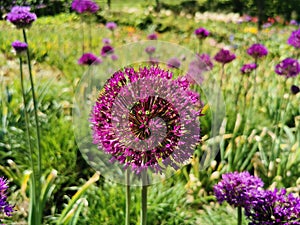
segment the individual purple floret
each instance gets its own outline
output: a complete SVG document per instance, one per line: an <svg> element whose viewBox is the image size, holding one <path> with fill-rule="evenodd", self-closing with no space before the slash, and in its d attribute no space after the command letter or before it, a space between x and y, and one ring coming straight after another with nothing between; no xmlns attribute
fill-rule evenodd
<svg viewBox="0 0 300 225"><path fill-rule="evenodd" d="M296 48L300 48L300 29L293 31L288 39L287 43L292 46Z"/></svg>
<svg viewBox="0 0 300 225"><path fill-rule="evenodd" d="M71 8L75 11L81 14L84 13L95 13L99 10L99 6L94 2L90 0L73 0L72 5L71 3Z"/></svg>
<svg viewBox="0 0 300 225"><path fill-rule="evenodd" d="M112 31L116 29L117 28L117 24L114 22L107 22L106 24L106 28Z"/></svg>
<svg viewBox="0 0 300 225"><path fill-rule="evenodd" d="M300 72L300 66L298 60L291 58L287 58L285 59L275 66L275 71L278 75L283 76L284 76L287 78L293 77L297 76Z"/></svg>
<svg viewBox="0 0 300 225"><path fill-rule="evenodd" d="M199 140L200 129L198 121L200 113L198 108L196 108L199 95L188 88L183 88L179 85L179 81L171 79L173 76L171 72L161 69L157 66L152 66L148 67L141 67L136 70L130 67L125 68L116 72L107 81L99 95L93 107L90 120L93 132L93 141L99 149L112 156L112 161L116 161L138 173L147 168L152 169L157 172L163 169L160 165L176 167L178 164L186 162L190 157L194 150L195 145Z"/></svg>
<svg viewBox="0 0 300 225"><path fill-rule="evenodd" d="M179 59L175 57L171 58L170 58L167 63L167 66L170 68L177 68L178 69L180 67L181 63Z"/></svg>
<svg viewBox="0 0 300 225"><path fill-rule="evenodd" d="M113 47L109 45L106 45L102 47L101 51L101 55L104 57L105 57L110 54L114 53L114 48Z"/></svg>
<svg viewBox="0 0 300 225"><path fill-rule="evenodd" d="M222 176L222 180L218 184L214 186L214 192L217 199L220 204L225 201L229 203L232 207L244 207L251 203L253 198L252 191L258 190L258 189L263 187L263 183L261 179L257 177L251 175L247 172L236 172L224 174Z"/></svg>
<svg viewBox="0 0 300 225"><path fill-rule="evenodd" d="M279 190L275 189L274 191L268 190L254 190L250 193L256 198L249 203L245 208L245 214L249 221L249 225L300 225L300 198L292 194L287 194L285 189Z"/></svg>
<svg viewBox="0 0 300 225"><path fill-rule="evenodd" d="M235 54L230 52L230 51L225 49L221 49L214 57L214 59L218 62L223 64L223 65L232 61L236 58Z"/></svg>
<svg viewBox="0 0 300 225"><path fill-rule="evenodd" d="M91 53L84 53L80 58L78 61L78 64L81 65L90 65L94 64L94 65L102 63L102 60L93 54Z"/></svg>
<svg viewBox="0 0 300 225"><path fill-rule="evenodd" d="M26 53L26 52L28 48L28 47L27 43L23 42L16 40L18 41L13 42L12 45L13 48L17 55L22 55L20 54Z"/></svg>
<svg viewBox="0 0 300 225"><path fill-rule="evenodd" d="M11 214L13 211L13 206L10 205L7 201L7 197L6 192L8 188L8 184L6 179L2 177L0 177L0 216L3 212L6 216L11 216ZM1 219L0 221L1 223Z"/></svg>
<svg viewBox="0 0 300 225"><path fill-rule="evenodd" d="M151 33L153 34L149 34L147 37L148 40L157 40L158 38L157 34L155 33Z"/></svg>
<svg viewBox="0 0 300 225"><path fill-rule="evenodd" d="M294 95L297 95L300 91L300 87L296 85L292 85L290 89L291 89L291 93Z"/></svg>
<svg viewBox="0 0 300 225"><path fill-rule="evenodd" d="M30 7L20 6L14 6L8 14L7 13L6 19L16 26L18 29L29 28L36 19L37 19L36 14L30 12Z"/></svg>
<svg viewBox="0 0 300 225"><path fill-rule="evenodd" d="M210 32L204 28L201 27L197 29L194 31L194 33L198 39L203 39L207 37L208 35L209 37Z"/></svg>
<svg viewBox="0 0 300 225"><path fill-rule="evenodd" d="M257 64L253 63L248 63L250 64L244 64L240 70L242 74L250 74L251 72L257 68Z"/></svg>
<svg viewBox="0 0 300 225"><path fill-rule="evenodd" d="M257 43L255 44L254 44L250 47L247 49L247 53L251 56L256 59L266 56L268 54L268 50L267 49L264 45Z"/></svg>
<svg viewBox="0 0 300 225"><path fill-rule="evenodd" d="M148 46L145 48L145 52L151 56L155 51L157 49L153 46Z"/></svg>

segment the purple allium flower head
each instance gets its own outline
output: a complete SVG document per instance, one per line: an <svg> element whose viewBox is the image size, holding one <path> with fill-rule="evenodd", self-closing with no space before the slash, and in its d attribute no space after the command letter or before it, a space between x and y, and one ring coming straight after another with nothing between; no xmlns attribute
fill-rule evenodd
<svg viewBox="0 0 300 225"><path fill-rule="evenodd" d="M118 60L118 56L116 54L112 54L111 57L112 60L114 61Z"/></svg>
<svg viewBox="0 0 300 225"><path fill-rule="evenodd" d="M157 34L155 33L151 33L153 34L149 34L147 37L148 40L157 40L158 38Z"/></svg>
<svg viewBox="0 0 300 225"><path fill-rule="evenodd" d="M267 55L268 54L268 50L267 49L264 45L257 43L255 44L254 44L250 47L247 49L247 53L251 56L256 59L259 58L260 58Z"/></svg>
<svg viewBox="0 0 300 225"><path fill-rule="evenodd" d="M300 48L300 29L293 31L288 39L287 43L292 46L296 48Z"/></svg>
<svg viewBox="0 0 300 225"><path fill-rule="evenodd" d="M171 58L170 58L167 63L167 66L170 68L177 68L178 69L180 67L181 63L179 59L175 57Z"/></svg>
<svg viewBox="0 0 300 225"><path fill-rule="evenodd" d="M6 216L11 216L11 214L13 211L13 206L10 205L7 201L7 197L6 192L8 188L7 180L2 177L0 177L0 216L3 212ZM0 221L1 223L1 219Z"/></svg>
<svg viewBox="0 0 300 225"><path fill-rule="evenodd" d="M112 31L116 29L117 28L117 24L114 22L107 22L106 24L106 28Z"/></svg>
<svg viewBox="0 0 300 225"><path fill-rule="evenodd" d="M11 10L7 15L7 20L9 21L17 27L18 29L29 28L36 19L37 19L36 14L30 12L30 7L20 6L14 6Z"/></svg>
<svg viewBox="0 0 300 225"><path fill-rule="evenodd" d="M101 55L104 57L105 57L110 54L114 53L114 48L113 47L109 45L106 45L102 47L101 51Z"/></svg>
<svg viewBox="0 0 300 225"><path fill-rule="evenodd" d="M91 53L84 53L80 58L78 61L78 64L81 65L87 65L98 64L102 63L102 60L93 54Z"/></svg>
<svg viewBox="0 0 300 225"><path fill-rule="evenodd" d="M153 46L148 46L145 48L145 52L150 55L151 55L155 52L156 48Z"/></svg>
<svg viewBox="0 0 300 225"><path fill-rule="evenodd" d="M111 40L108 38L103 38L102 40L103 44L107 45L111 44Z"/></svg>
<svg viewBox="0 0 300 225"><path fill-rule="evenodd" d="M257 64L253 63L248 63L250 64L244 64L240 70L242 74L250 74L251 72L257 68Z"/></svg>
<svg viewBox="0 0 300 225"><path fill-rule="evenodd" d="M291 89L291 93L295 95L299 93L300 91L300 87L295 85L292 85L290 89Z"/></svg>
<svg viewBox="0 0 300 225"><path fill-rule="evenodd" d="M203 39L207 37L208 35L209 37L210 32L204 28L201 27L197 29L194 31L194 33L198 39Z"/></svg>
<svg viewBox="0 0 300 225"><path fill-rule="evenodd" d="M141 67L136 70L130 67L125 68L116 72L107 81L99 95L91 113L91 121L93 133L93 142L97 145L99 149L112 156L112 161L120 163L138 173L147 168L152 169L156 172L162 170L161 165L176 167L177 163L183 163L190 158L195 146L199 141L200 128L199 125L199 117L201 109L196 108L197 102L200 98L198 94L186 88L181 87L179 80L174 80L171 72L160 69L157 65L148 67Z"/></svg>
<svg viewBox="0 0 300 225"><path fill-rule="evenodd" d="M94 2L90 0L73 0L72 5L71 3L71 8L75 11L81 14L84 13L95 13L99 10L99 6Z"/></svg>
<svg viewBox="0 0 300 225"><path fill-rule="evenodd" d="M300 66L298 60L291 58L287 58L285 59L275 66L275 71L278 75L283 76L287 77L285 78L293 77L297 76L300 72Z"/></svg>
<svg viewBox="0 0 300 225"><path fill-rule="evenodd" d="M247 172L236 172L224 174L222 176L222 180L218 184L214 186L214 192L217 199L220 204L224 201L227 201L231 206L236 207L244 207L249 204L252 200L251 193L252 190L256 190L263 187L263 183L261 179L257 177L251 175Z"/></svg>
<svg viewBox="0 0 300 225"><path fill-rule="evenodd" d="M17 55L18 55L22 54L26 52L28 47L27 43L23 42L16 40L18 41L14 41L12 44L12 46Z"/></svg>
<svg viewBox="0 0 300 225"><path fill-rule="evenodd" d="M290 25L296 25L297 27L298 24L296 20L291 20L290 23Z"/></svg>
<svg viewBox="0 0 300 225"><path fill-rule="evenodd" d="M228 63L232 61L236 58L235 54L230 52L230 51L225 49L221 49L214 57L215 60L220 63L224 64Z"/></svg>
<svg viewBox="0 0 300 225"><path fill-rule="evenodd" d="M300 225L300 220L299 222L300 214L300 198L295 196L292 194L287 194L285 189L279 190L275 189L274 191L268 190L255 190L251 191L251 195L255 198L245 208L245 215L249 220L251 225L278 225L280 224L285 225Z"/></svg>

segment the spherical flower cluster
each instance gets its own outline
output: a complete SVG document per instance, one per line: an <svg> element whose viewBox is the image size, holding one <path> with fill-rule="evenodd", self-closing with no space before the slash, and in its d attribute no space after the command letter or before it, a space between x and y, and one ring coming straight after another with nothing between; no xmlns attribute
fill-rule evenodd
<svg viewBox="0 0 300 225"><path fill-rule="evenodd" d="M217 199L220 204L225 201L234 207L244 207L251 203L253 199L252 191L256 191L257 189L262 188L264 184L260 178L250 175L249 172L243 172L239 173L234 171L233 173L223 174L222 179L218 184L214 186L214 192Z"/></svg>
<svg viewBox="0 0 300 225"><path fill-rule="evenodd" d="M287 195L285 189L279 190L275 189L274 191L268 190L256 190L251 192L255 197L255 201L253 201L245 207L245 215L250 221L249 225L275 225L279 224L286 225L300 225L300 198L295 196L292 194Z"/></svg>
<svg viewBox="0 0 300 225"><path fill-rule="evenodd" d="M8 12L6 19L15 25L18 29L29 28L36 19L37 19L36 14L30 12L30 7L20 6L14 6L11 10L9 14Z"/></svg>
<svg viewBox="0 0 300 225"><path fill-rule="evenodd" d="M150 55L151 55L155 52L156 48L153 46L148 46L145 48L145 52Z"/></svg>
<svg viewBox="0 0 300 225"><path fill-rule="evenodd" d="M207 37L208 35L209 37L210 32L204 28L201 27L197 29L194 31L194 33L198 39L203 39Z"/></svg>
<svg viewBox="0 0 300 225"><path fill-rule="evenodd" d="M149 34L147 37L148 40L157 40L158 38L157 34L155 33L151 33L153 34Z"/></svg>
<svg viewBox="0 0 300 225"><path fill-rule="evenodd" d="M212 70L214 65L213 66L213 62L212 62L209 54L206 54L204 53L200 55L197 54L198 57L199 55L200 61L204 63L205 66L206 64L206 69L207 71Z"/></svg>
<svg viewBox="0 0 300 225"><path fill-rule="evenodd" d="M288 44L296 48L300 48L300 29L293 31L287 41Z"/></svg>
<svg viewBox="0 0 300 225"><path fill-rule="evenodd" d="M81 14L84 13L95 13L99 10L99 6L94 2L90 0L73 0L72 5L71 3L71 8L75 11Z"/></svg>
<svg viewBox="0 0 300 225"><path fill-rule="evenodd" d="M104 57L105 57L110 54L114 53L114 48L113 47L109 45L106 45L102 47L101 51L101 55Z"/></svg>
<svg viewBox="0 0 300 225"><path fill-rule="evenodd" d="M28 47L27 43L23 42L16 40L18 41L13 42L12 45L13 48L17 55L20 55L26 52L28 48Z"/></svg>
<svg viewBox="0 0 300 225"><path fill-rule="evenodd" d="M268 54L268 50L267 49L264 45L257 43L255 44L254 44L247 49L247 53L251 56L256 59L259 58L266 56Z"/></svg>
<svg viewBox="0 0 300 225"><path fill-rule="evenodd" d="M199 101L199 95L188 88L183 88L180 81L172 79L172 73L161 69L157 66L139 68L138 70L128 67L114 73L112 77L107 81L99 95L91 113L91 119L93 134L93 140L99 149L112 156L112 162L116 161L138 173L145 169L151 168L156 172L161 171L164 166L171 166L178 169L178 164L186 162L190 157L196 145L199 141L200 130L198 118L200 114L201 109L196 107Z"/></svg>
<svg viewBox="0 0 300 225"><path fill-rule="evenodd" d="M2 177L0 177L0 214L3 213L7 216L11 216L11 214L13 211L13 206L10 205L7 201L7 197L6 192L8 188L7 180ZM1 223L1 219L0 221Z"/></svg>
<svg viewBox="0 0 300 225"><path fill-rule="evenodd" d="M249 74L254 70L257 68L257 64L253 63L249 63L251 64L244 64L240 70L242 74Z"/></svg>
<svg viewBox="0 0 300 225"><path fill-rule="evenodd" d="M284 76L287 78L293 77L297 76L300 72L300 65L298 61L298 60L291 58L287 58L285 59L275 66L275 71L278 75L283 76Z"/></svg>
<svg viewBox="0 0 300 225"><path fill-rule="evenodd" d="M91 53L84 53L80 58L78 61L78 64L81 65L87 65L98 64L102 63L102 60L93 54Z"/></svg>
<svg viewBox="0 0 300 225"><path fill-rule="evenodd" d="M186 76L187 78L190 82L194 82L195 78L200 84L203 80L203 78L202 76L204 72L209 71L213 68L213 64L208 54L200 54L202 55L197 54L196 57L196 59L191 61L190 65L189 63L188 71Z"/></svg>
<svg viewBox="0 0 300 225"><path fill-rule="evenodd" d="M178 69L180 67L181 63L179 59L175 57L171 58L170 58L167 63L167 66L170 68L177 68Z"/></svg>
<svg viewBox="0 0 300 225"><path fill-rule="evenodd" d="M218 62L223 64L223 65L232 61L236 58L235 54L230 52L230 51L225 49L221 49L214 57L214 59Z"/></svg>
<svg viewBox="0 0 300 225"><path fill-rule="evenodd" d="M116 29L117 28L117 24L114 22L107 22L105 27L110 30L112 31Z"/></svg>
<svg viewBox="0 0 300 225"><path fill-rule="evenodd" d="M111 40L108 38L103 38L102 40L103 44L107 45L111 44Z"/></svg>

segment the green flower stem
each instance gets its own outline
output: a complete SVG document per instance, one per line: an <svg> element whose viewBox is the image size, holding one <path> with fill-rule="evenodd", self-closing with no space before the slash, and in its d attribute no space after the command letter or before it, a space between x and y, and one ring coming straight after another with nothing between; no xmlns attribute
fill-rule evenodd
<svg viewBox="0 0 300 225"><path fill-rule="evenodd" d="M27 48L27 59L31 88L34 110L34 115L36 127L37 143L38 155L37 153L38 161L38 169L36 174L37 180L36 184L35 185L37 186L36 193L36 206L34 209L34 215L36 219L35 220L33 224L41 224L42 217L42 213L40 207L40 199L39 201L40 196L41 184L40 185L41 169L42 153L41 149L40 126L39 126L37 110L38 110L34 86L32 72L30 57L29 48ZM29 44L28 43L25 29L23 29L23 36L25 43Z"/></svg>
<svg viewBox="0 0 300 225"><path fill-rule="evenodd" d="M238 216L237 221L238 219L237 225L242 225L242 207L237 207L237 214Z"/></svg>
<svg viewBox="0 0 300 225"><path fill-rule="evenodd" d="M34 165L34 161L33 159L34 151L31 142L30 137L30 133L29 126L30 128L29 122L29 118L27 110L27 104L26 100L24 84L23 69L23 62L21 57L19 58L20 66L20 73L21 89L24 106L24 111L26 128L26 132L28 145L30 153L30 164L32 171L31 180L31 184L32 186L30 190L30 194L32 198L31 207L33 210L36 206L36 185L35 187L36 181L35 179L36 177ZM30 214L33 215L35 214Z"/></svg>
<svg viewBox="0 0 300 225"><path fill-rule="evenodd" d="M147 223L147 187L147 171L142 171L142 185L141 198L142 202L141 215L141 225L146 225Z"/></svg>
<svg viewBox="0 0 300 225"><path fill-rule="evenodd" d="M131 199L130 194L130 173L129 169L127 169L125 174L125 178L126 192L126 216L125 225L130 225L130 197Z"/></svg>

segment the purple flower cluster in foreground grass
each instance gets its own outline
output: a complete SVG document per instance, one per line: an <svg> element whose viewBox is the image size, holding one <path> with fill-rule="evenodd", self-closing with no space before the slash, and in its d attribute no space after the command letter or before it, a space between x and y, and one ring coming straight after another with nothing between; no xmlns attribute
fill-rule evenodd
<svg viewBox="0 0 300 225"><path fill-rule="evenodd" d="M90 0L73 0L72 5L71 3L71 8L75 11L81 14L84 13L95 13L99 10L99 6L94 2Z"/></svg>
<svg viewBox="0 0 300 225"><path fill-rule="evenodd" d="M2 177L0 177L0 214L4 213L7 216L11 216L11 214L13 211L13 206L10 205L7 201L7 197L6 192L8 188L7 180ZM1 219L0 221L1 223Z"/></svg>
<svg viewBox="0 0 300 225"><path fill-rule="evenodd" d="M261 58L267 55L268 54L268 50L267 49L264 45L257 43L255 44L254 44L247 49L247 53L251 56L256 59Z"/></svg>
<svg viewBox="0 0 300 225"><path fill-rule="evenodd" d="M36 19L37 19L36 14L30 12L30 7L20 6L14 6L11 10L7 15L6 19L17 27L18 29L29 28Z"/></svg>
<svg viewBox="0 0 300 225"><path fill-rule="evenodd" d="M157 66L139 68L137 71L130 67L121 70L114 73L112 77L107 81L100 94L92 110L91 117L94 144L96 144L99 149L112 156L111 160L118 162L138 173L147 168L152 168L156 173L162 169L160 162L166 166L171 166L177 169L177 163L183 163L190 158L195 146L199 141L200 130L198 120L200 115L199 98L198 94L188 89L187 85L182 83L181 79L173 80L171 72L161 69Z"/></svg>
<svg viewBox="0 0 300 225"><path fill-rule="evenodd" d="M219 203L226 201L233 207L241 207L245 209L245 214L249 221L249 225L300 225L300 198L292 194L287 194L285 188L280 191L276 189L274 191L262 189L263 183L260 178L250 175L249 172L235 172L233 173L223 174L222 179L218 184L214 186L214 193Z"/></svg>
<svg viewBox="0 0 300 225"><path fill-rule="evenodd" d="M275 66L275 71L278 75L286 77L286 78L295 77L300 73L300 65L297 59L289 58L287 58L285 59Z"/></svg>
<svg viewBox="0 0 300 225"><path fill-rule="evenodd" d="M300 29L293 31L287 41L288 44L296 48L296 49L300 48Z"/></svg>
<svg viewBox="0 0 300 225"><path fill-rule="evenodd" d="M27 43L23 42L16 40L18 41L14 41L12 44L12 46L17 55L19 55L26 52L28 47Z"/></svg>
<svg viewBox="0 0 300 225"><path fill-rule="evenodd" d="M223 65L232 61L237 58L236 57L235 54L230 52L230 51L225 49L221 49L214 57L214 59L218 62L223 64Z"/></svg>
<svg viewBox="0 0 300 225"><path fill-rule="evenodd" d="M243 173L233 172L235 173L222 174L222 180L218 184L214 186L214 192L217 199L219 203L226 201L231 205L235 207L244 207L251 203L253 199L251 194L253 190L256 190L263 187L263 183L261 179L257 177L250 175L249 172L241 172Z"/></svg>
<svg viewBox="0 0 300 225"><path fill-rule="evenodd" d="M94 65L102 63L102 60L93 54L91 53L84 53L80 58L78 61L78 64L81 65L90 65L94 64Z"/></svg>
<svg viewBox="0 0 300 225"><path fill-rule="evenodd" d="M244 64L241 69L240 68L242 74L249 74L254 70L257 68L257 64L253 63L248 63L250 64Z"/></svg>
<svg viewBox="0 0 300 225"><path fill-rule="evenodd" d="M198 39L203 39L209 36L210 32L204 28L201 27L197 29L194 31L194 33Z"/></svg>

